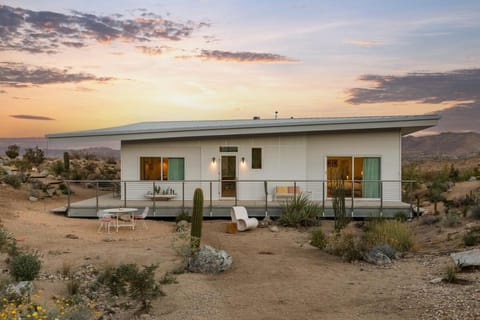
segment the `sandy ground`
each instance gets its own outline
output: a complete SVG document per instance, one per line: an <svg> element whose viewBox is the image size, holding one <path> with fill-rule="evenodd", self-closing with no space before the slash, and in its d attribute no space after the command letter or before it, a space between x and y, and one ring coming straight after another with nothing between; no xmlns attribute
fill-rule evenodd
<svg viewBox="0 0 480 320"><path fill-rule="evenodd" d="M156 300L152 314L159 319L392 319L480 319L480 271L461 275L473 281L467 286L440 283L432 284L430 280L442 276L449 261L448 252L462 249L461 242L462 228L446 229L439 226L420 226L417 221L411 223L417 237L416 251L386 267L373 266L362 262L348 263L310 246L308 232L285 228L275 233L267 229L256 229L246 233L227 234L224 220L205 221L202 242L227 251L233 256L233 268L229 271L218 275L184 274L176 276L179 283L163 286L167 296ZM73 219L50 213L50 209L64 205L65 198L48 199L29 203L27 191L19 191L0 185L0 219L5 228L14 234L22 247L38 250L43 260L42 273L59 273L65 263L74 269L88 263L96 265L99 269L107 265L132 262L140 264L159 263L158 275L175 268L182 261L173 248L174 221L147 220L148 230L139 227L135 230L122 229L117 233L97 233L98 220L94 219ZM66 295L65 283L44 280L35 282L36 286L51 294ZM326 232L332 228L332 221L322 221L322 227ZM75 196L79 198L86 196L89 191L78 191ZM78 239L66 238L68 234L77 235ZM126 318L118 314L118 319Z"/></svg>

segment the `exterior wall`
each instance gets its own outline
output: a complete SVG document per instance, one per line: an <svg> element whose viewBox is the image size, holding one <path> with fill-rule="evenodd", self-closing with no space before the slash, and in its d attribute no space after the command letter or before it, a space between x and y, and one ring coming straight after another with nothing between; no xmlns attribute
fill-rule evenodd
<svg viewBox="0 0 480 320"><path fill-rule="evenodd" d="M185 199L191 199L195 188L201 185L206 199L211 196L213 200L221 199L220 190L220 183L214 181L211 185L207 180L221 180L221 155L235 155L237 164L237 179L246 181L237 184L237 197L243 200L265 200L263 180L278 180L269 182L268 191L271 196L275 185L293 185L293 180L326 180L326 156L373 156L381 158L381 180L401 180L400 149L400 134L397 130L387 132L374 132L356 133L283 136L263 136L243 138L213 139L199 139L194 141L134 142L122 143L121 152L122 180L127 182L127 200L143 199L146 192L153 189L153 181L140 181L140 157L185 157L185 180L196 180L192 182L187 182L182 186L182 182L167 181L154 183L175 189L180 196L184 187ZM308 191L314 199L320 200L323 196L322 182L300 182L296 183L304 191ZM384 200L400 200L400 187L398 183L385 183L383 191ZM251 169L251 150L254 147L262 148L262 169ZM238 146L238 152L224 153L219 152L219 146ZM122 190L122 199L126 191ZM245 157L245 164L240 160ZM217 162L212 163L213 156ZM259 180L254 182L248 180ZM210 196L210 186L212 191Z"/></svg>

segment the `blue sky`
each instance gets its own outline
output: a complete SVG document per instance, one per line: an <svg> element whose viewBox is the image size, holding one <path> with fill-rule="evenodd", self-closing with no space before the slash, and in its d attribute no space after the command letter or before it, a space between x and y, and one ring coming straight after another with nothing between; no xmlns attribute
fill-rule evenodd
<svg viewBox="0 0 480 320"><path fill-rule="evenodd" d="M255 115L270 119L278 110L280 117L308 117L440 113L445 115L437 131L477 129L472 119L480 115L480 39L480 1L147 1L67 1L2 1L0 10L0 117L3 124L0 137L37 136L52 132L78 130L120 125L138 121L249 118Z"/></svg>

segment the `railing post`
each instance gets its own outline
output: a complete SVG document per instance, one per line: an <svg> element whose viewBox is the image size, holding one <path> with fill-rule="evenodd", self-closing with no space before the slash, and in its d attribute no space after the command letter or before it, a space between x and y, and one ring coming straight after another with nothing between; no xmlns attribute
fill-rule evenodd
<svg viewBox="0 0 480 320"><path fill-rule="evenodd" d="M238 204L238 185L237 181L238 182L236 178L235 180L235 206L239 205Z"/></svg>
<svg viewBox="0 0 480 320"><path fill-rule="evenodd" d="M155 194L155 190L156 186L154 181L152 184L153 184L153 188L152 192L153 198L152 196L153 206L152 204L153 208L153 213L155 217L156 213L156 207Z"/></svg>
<svg viewBox="0 0 480 320"><path fill-rule="evenodd" d="M297 197L296 196L297 191L296 186L296 181L294 181L294 200L295 202Z"/></svg>
<svg viewBox="0 0 480 320"><path fill-rule="evenodd" d="M127 183L128 182L124 181L124 207L127 207Z"/></svg>
<svg viewBox="0 0 480 320"><path fill-rule="evenodd" d="M266 179L264 182L265 201L265 217L269 216L268 215L268 182Z"/></svg>
<svg viewBox="0 0 480 320"><path fill-rule="evenodd" d="M351 193L352 191L351 200L351 216L353 219L354 215L354 200L355 184L355 180L352 180L352 186Z"/></svg>
<svg viewBox="0 0 480 320"><path fill-rule="evenodd" d="M209 198L210 206L210 217L214 216L213 215L213 211L212 213L213 208L212 193L212 182L210 179L209 184L209 196L210 200Z"/></svg>
<svg viewBox="0 0 480 320"><path fill-rule="evenodd" d="M68 214L69 209L70 211L71 201L71 196L70 183L69 185L68 181L65 181L67 188L67 193L68 197L66 198L68 199L67 202L67 216Z"/></svg>
<svg viewBox="0 0 480 320"><path fill-rule="evenodd" d="M325 217L325 197L326 199L325 194L325 184L326 182L322 180L322 216Z"/></svg>
<svg viewBox="0 0 480 320"><path fill-rule="evenodd" d="M380 216L383 217L383 181L380 180L379 182L380 184Z"/></svg>
<svg viewBox="0 0 480 320"><path fill-rule="evenodd" d="M185 212L185 182L183 179L182 184L182 213Z"/></svg>
<svg viewBox="0 0 480 320"><path fill-rule="evenodd" d="M410 217L412 220L413 216L413 182L414 181L410 180L409 185L409 194L410 210Z"/></svg>
<svg viewBox="0 0 480 320"><path fill-rule="evenodd" d="M99 200L98 196L99 198L98 192L99 184L97 179L96 184L96 214L98 213L99 207Z"/></svg>

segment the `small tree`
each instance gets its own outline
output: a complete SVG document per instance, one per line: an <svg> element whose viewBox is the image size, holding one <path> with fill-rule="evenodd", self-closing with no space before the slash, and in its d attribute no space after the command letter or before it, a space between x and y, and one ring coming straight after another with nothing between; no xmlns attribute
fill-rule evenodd
<svg viewBox="0 0 480 320"><path fill-rule="evenodd" d="M23 158L35 166L39 166L45 159L45 155L43 150L39 149L37 145L34 149L30 148L25 149L25 154L24 152Z"/></svg>
<svg viewBox="0 0 480 320"><path fill-rule="evenodd" d="M5 153L9 158L13 160L13 159L17 158L19 154L20 148L18 145L14 144L8 146L6 151L5 152Z"/></svg>

